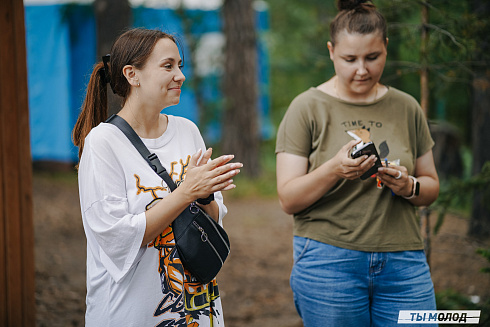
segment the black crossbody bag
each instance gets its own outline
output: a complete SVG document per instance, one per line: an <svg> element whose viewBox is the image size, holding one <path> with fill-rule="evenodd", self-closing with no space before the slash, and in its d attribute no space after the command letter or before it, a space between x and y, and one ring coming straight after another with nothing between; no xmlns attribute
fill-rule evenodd
<svg viewBox="0 0 490 327"><path fill-rule="evenodd" d="M212 281L217 275L224 263L230 251L230 244L228 236L224 229L195 203L193 202L173 221L172 226L176 247L184 267L202 284L206 284ZM156 154L150 153L142 141L129 124L122 117L113 114L106 122L117 126L126 136L150 166L165 182L172 192L176 189L176 185L160 162Z"/></svg>

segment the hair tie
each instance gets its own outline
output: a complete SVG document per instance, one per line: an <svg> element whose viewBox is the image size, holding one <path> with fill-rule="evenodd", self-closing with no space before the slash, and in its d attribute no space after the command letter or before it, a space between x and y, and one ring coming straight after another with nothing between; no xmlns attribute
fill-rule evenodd
<svg viewBox="0 0 490 327"><path fill-rule="evenodd" d="M345 1L339 0L337 4L338 10L341 11L347 11L356 10L359 8L363 8L363 6L362 5L369 2L373 2L370 0L343 0Z"/></svg>
<svg viewBox="0 0 490 327"><path fill-rule="evenodd" d="M101 79L104 84L104 85L108 83L109 83L113 92L115 91L111 82L109 70L108 63L110 60L111 55L109 54L105 54L107 55L102 56L102 59L104 67L101 70L100 68Z"/></svg>

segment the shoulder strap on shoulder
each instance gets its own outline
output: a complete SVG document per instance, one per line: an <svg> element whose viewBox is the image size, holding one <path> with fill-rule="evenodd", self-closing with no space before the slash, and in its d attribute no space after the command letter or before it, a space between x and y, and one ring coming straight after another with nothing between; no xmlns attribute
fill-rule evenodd
<svg viewBox="0 0 490 327"><path fill-rule="evenodd" d="M165 182L173 192L175 190L176 186L174 182L169 175L166 170L162 165L156 154L150 152L141 139L136 133L130 125L121 117L115 114L114 114L105 121L106 123L110 123L118 127L126 136L150 166Z"/></svg>

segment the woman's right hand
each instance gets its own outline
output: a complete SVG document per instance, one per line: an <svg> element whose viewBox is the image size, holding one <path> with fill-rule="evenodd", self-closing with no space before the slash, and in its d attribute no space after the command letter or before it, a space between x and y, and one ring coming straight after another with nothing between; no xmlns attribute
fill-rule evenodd
<svg viewBox="0 0 490 327"><path fill-rule="evenodd" d="M244 164L235 162L230 164L235 155L224 155L211 160L212 149L210 148L204 152L201 159L201 150L195 153L191 158L184 181L178 188L190 197L190 201L200 198L206 198L212 193L219 191L231 190L237 186L233 182L233 177L239 173Z"/></svg>
<svg viewBox="0 0 490 327"><path fill-rule="evenodd" d="M334 167L334 172L338 177L346 179L353 180L358 178L373 166L374 166L376 159L375 155L367 156L369 155L363 155L353 160L351 157L352 148L361 141L352 140L341 148L332 160L332 167Z"/></svg>

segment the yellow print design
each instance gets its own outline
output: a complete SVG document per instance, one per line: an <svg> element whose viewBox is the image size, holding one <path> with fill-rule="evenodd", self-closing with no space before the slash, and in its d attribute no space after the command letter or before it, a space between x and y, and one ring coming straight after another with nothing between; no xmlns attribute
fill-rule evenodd
<svg viewBox="0 0 490 327"><path fill-rule="evenodd" d="M166 313L178 314L179 318L167 318L160 322L157 326L161 327L170 326L178 326L199 327L199 319L211 320L211 325L216 316L221 314L214 309L214 302L219 296L218 286L215 280L206 285L201 284L194 279L188 271L184 269L176 248L171 224L158 236L152 242L148 244L148 248L156 248L159 252L159 261L158 270L160 277L161 285L161 289L164 296L153 313L155 317L160 316L164 317ZM157 194L158 191L169 191L167 187L161 186L150 187L143 185L139 176L135 174L134 176L136 181L137 195L144 193L150 193L153 199L146 207L147 211L162 199ZM172 177L176 176L176 184L179 185L183 182L190 160L191 156L188 156L186 160L179 160L179 162L172 162L169 174ZM178 166L180 166L180 171L176 171Z"/></svg>
<svg viewBox="0 0 490 327"><path fill-rule="evenodd" d="M173 176L177 176L177 179L175 179L175 182L178 187L181 183L182 183L187 172L188 167L190 162L191 156L189 155L186 160L185 162L181 159L177 162L171 162L171 168L169 174L173 180ZM179 162L181 167L180 173L174 172L176 171L175 167Z"/></svg>

